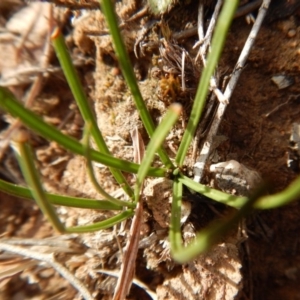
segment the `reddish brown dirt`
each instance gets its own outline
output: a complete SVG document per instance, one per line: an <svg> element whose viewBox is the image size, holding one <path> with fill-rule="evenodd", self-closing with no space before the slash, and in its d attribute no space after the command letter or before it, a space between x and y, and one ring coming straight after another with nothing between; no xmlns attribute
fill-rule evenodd
<svg viewBox="0 0 300 300"><path fill-rule="evenodd" d="M300 121L300 19L296 14L264 25L260 31L247 63L239 80L220 128L219 133L229 138L218 147L220 161L235 159L259 172L269 183L269 193L276 193L288 186L299 173L287 168L287 156L292 124ZM249 237L239 248L242 259L243 288L239 294L240 299L300 299L298 284L300 280L300 252L299 243L300 221L300 205L298 201L284 207L255 213L248 221ZM20 199L15 199L1 193L0 231L5 237L44 238L53 235L53 231L35 206ZM29 299L34 296L43 298L52 295L50 289L45 290L45 286L50 282L54 285L62 279L55 275L51 279L40 278L40 284L31 285L17 274L11 280L0 285L2 299L20 299L15 297L20 296L24 299ZM229 75L247 38L251 26L247 25L243 17L233 22L220 64L221 76ZM62 191L82 196L97 197L95 192L86 192L91 186L82 170L82 165L79 161L69 164L69 173L75 173L78 180L76 188L69 188L69 183L75 179L71 176L62 180L68 187ZM137 261L136 272L139 278L150 285L155 290L166 276L158 267L156 271L147 270L142 252ZM124 85L121 76L115 75L118 71L116 61L104 51L102 59L108 64L102 70L108 73L100 75L104 77L103 82L118 85L118 90L124 92ZM122 97L114 98L115 94L99 96L93 89L87 88L86 90L92 98L97 94L94 100L107 112L107 123L111 122L113 106L122 101ZM47 160L41 162L44 176L50 177L54 182L48 183L48 187L59 186L63 167L51 178L57 168L46 167ZM281 90L271 81L272 75L283 74L293 77L294 83L288 88ZM87 277L83 281L98 292L98 299L109 299L111 293L100 289L95 278ZM86 58L79 69L83 81L88 82L93 63ZM62 299L74 299L76 292L71 286L62 284ZM183 14L183 22L196 21L195 11L189 6L190 12ZM54 115L59 118L68 112L69 106L62 102ZM132 299L148 299L143 291L137 296L139 289L135 288L131 294ZM135 72L144 80L148 73L137 63ZM67 95L69 102L70 94L64 87L57 92L62 100ZM109 263L103 264L97 260L97 265L114 268L116 264L116 257ZM52 145L46 156L55 153L54 157L62 154ZM191 38L182 45L188 48L197 38ZM51 82L48 81L44 91L51 94ZM74 44L69 43L75 49L72 53L83 55ZM181 269L176 267L170 274L179 273ZM157 81L150 89L149 93L157 88ZM92 50L86 55L95 58L95 54ZM70 133L72 122L67 125L66 131ZM72 223L72 211L66 219ZM59 87L60 78L52 81ZM179 25L173 26L171 30L178 31ZM78 137L78 127L73 135ZM114 188L113 183L108 183L109 188ZM101 93L108 88L102 87ZM91 219L97 214L91 213ZM105 179L108 174L102 174Z"/></svg>
<svg viewBox="0 0 300 300"><path fill-rule="evenodd" d="M300 89L299 64L300 34L298 26L296 35L292 38L288 37L288 31L300 20L296 18L291 18L264 25L259 34L251 54L233 95L232 101L227 111L221 127L221 132L230 138L222 146L224 161L237 154L239 161L259 171L270 183L270 193L281 191L298 175L287 167L287 155L292 123L300 121L300 106L299 97ZM247 243L247 250L244 254L245 264L244 273L247 279L243 298L247 299L251 295L255 299L297 299L300 295L296 284L300 281L299 263L300 257L298 233L300 229L299 222L300 205L298 201L285 207L259 213L259 217L266 227L267 234L255 236L251 235ZM234 22L225 52L225 63L234 63L237 53L241 48L248 31L247 26L243 26L242 20ZM281 73L292 76L295 80L295 84L286 89L280 90L271 82L271 76ZM289 99L292 99L286 104L281 106L267 117L264 116ZM254 227L255 222L250 225Z"/></svg>

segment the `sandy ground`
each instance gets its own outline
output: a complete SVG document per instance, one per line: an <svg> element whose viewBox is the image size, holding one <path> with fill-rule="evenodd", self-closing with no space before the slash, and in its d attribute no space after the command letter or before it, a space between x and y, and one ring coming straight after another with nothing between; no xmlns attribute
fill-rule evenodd
<svg viewBox="0 0 300 300"><path fill-rule="evenodd" d="M282 208L257 212L220 241L210 252L183 266L174 263L168 252L167 235L168 194L158 202L145 202L141 241L136 264L136 277L156 293L159 299L296 299L300 297L298 283L300 279L299 223L300 209L299 201ZM285 1L276 1L259 34L217 134L221 139L213 157L219 161L236 160L257 172L270 182L269 193L281 192L299 173L298 150L291 150L290 138L294 123L300 123L300 78L299 74L300 36L300 13ZM55 14L64 28L68 45L89 99L94 108L98 124L112 153L119 158L133 160L130 132L137 125L146 144L148 139L140 121L118 65L102 14L98 9L88 10L71 25L70 16L75 15L74 4L66 1L70 8L55 9ZM117 241L124 247L130 221L121 227L83 235L58 236L33 204L1 193L0 228L3 239L22 239L21 244L29 243L32 251L55 254L56 259L78 277L97 299L110 299L116 282L113 277L103 274L103 270L118 272L122 260ZM197 40L197 35L177 41L170 40L158 47L150 45L157 42L165 26L147 12L144 16L123 26L122 31L143 96L156 124L171 102L180 102L184 108L183 115L170 134L165 144L170 157L174 157L187 122L202 66L195 62L196 50L191 49ZM88 177L84 160L68 153L54 143L50 143L32 134L32 141L40 171L48 191L76 196L100 199ZM48 68L54 69L44 79L32 108L46 120L77 139L81 138L83 122L51 48ZM81 299L72 285L46 264L37 262L23 271L13 272L0 282L0 299ZM21 99L32 83L30 76L18 77L19 84L9 82L17 77L7 71L35 63L40 65L45 43L45 30L40 29L34 36L35 46L25 45L34 56L29 59L22 50L17 63L14 55L1 60L1 80ZM218 68L221 83L230 75L251 28L243 16L234 20ZM193 235L195 229L203 228L209 222L229 213L230 209L192 200L192 212L184 227L186 243ZM190 4L176 7L163 17L173 34L197 25L197 3L193 0ZM57 208L61 219L69 226L103 220L113 213L64 208ZM171 49L186 49L191 59L186 68L187 91L183 92L181 88L180 70L163 55ZM11 152L7 150L1 165L1 176L6 180L21 184L22 180ZM142 8L140 2L126 1L116 4L119 18L124 21ZM97 168L97 178L109 193L119 188L106 168ZM2 267L26 264L26 258L2 253L0 257ZM3 5L2 10L1 26L8 28L7 22L13 20L14 10ZM150 299L144 289L133 285L128 299ZM290 83L281 90L274 82L274 77L279 75ZM1 129L5 130L11 122L11 118L2 113ZM159 215L160 203L167 203L165 215ZM192 159L187 157L187 168L192 171ZM0 40L2 51L11 44ZM204 183L211 183L210 174L205 174ZM130 174L126 174L128 181L133 183L135 178ZM152 25L144 37L142 28ZM287 166L287 160L293 158L293 168ZM46 241L44 246L37 246L38 240ZM15 11L21 10L16 0ZM212 13L208 6L207 17ZM142 42L135 47L136 40ZM154 192L160 188L154 185ZM136 47L138 56L133 53Z"/></svg>

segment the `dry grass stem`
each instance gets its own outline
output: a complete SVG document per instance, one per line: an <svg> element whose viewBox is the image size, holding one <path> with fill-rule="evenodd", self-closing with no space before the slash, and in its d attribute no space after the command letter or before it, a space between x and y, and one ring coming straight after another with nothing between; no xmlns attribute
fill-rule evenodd
<svg viewBox="0 0 300 300"><path fill-rule="evenodd" d="M197 61L200 56L204 67L206 64L206 57L208 52L208 48L211 43L212 35L214 31L217 19L219 15L223 2L223 0L218 0L217 5L216 3L215 9L204 37L204 18L203 13L204 9L202 3L199 4L198 17L198 33L199 41L195 44L194 48L200 45L198 53L195 60ZM215 77L216 76L212 76L210 83L210 88L215 94L220 102L226 101L226 99L222 92L218 88L217 81Z"/></svg>
<svg viewBox="0 0 300 300"><path fill-rule="evenodd" d="M140 238L140 231L143 218L143 203L141 198L138 202L136 207L135 214L133 218L128 238L123 257L123 261L114 294L113 300L121 300L125 299L130 290L134 276L135 270L135 263L138 250L138 246ZM134 162L141 164L145 151L145 147L142 139L139 133L137 127L132 131L131 135L133 143L134 155ZM142 186L141 193L142 193L143 188Z"/></svg>
<svg viewBox="0 0 300 300"><path fill-rule="evenodd" d="M196 58L197 61L199 55L200 55L204 64L205 67L206 63L206 59L205 59L208 49L209 46L211 42L212 36L216 23L216 21L219 15L223 2L223 0L218 0L215 7L214 12L212 16L208 27L206 31L205 36L204 35L205 30L204 30L203 9L203 4L200 3L199 7L198 20L198 33L200 46L198 54Z"/></svg>
<svg viewBox="0 0 300 300"><path fill-rule="evenodd" d="M93 300L94 298L85 286L65 267L61 264L56 261L53 253L41 253L37 251L33 251L19 246L11 245L0 241L0 248L2 251L6 251L10 252L33 259L41 261L47 263L53 267L56 271L76 288L83 297L87 300Z"/></svg>
<svg viewBox="0 0 300 300"><path fill-rule="evenodd" d="M151 290L149 287L139 280L135 278L132 281L132 283L141 288L154 300L157 300L158 298L156 294L152 291ZM109 270L96 270L97 272L105 274L111 276L119 278L119 272L117 272Z"/></svg>
<svg viewBox="0 0 300 300"><path fill-rule="evenodd" d="M230 80L227 85L224 94L226 101L220 102L209 131L205 142L201 151L198 159L194 166L194 170L195 174L194 179L196 182L200 182L204 173L204 169L206 162L212 151L212 146L214 138L216 135L226 109L229 103L229 101L236 85L244 67L250 52L258 33L266 14L268 8L271 0L264 0L260 9L256 20L252 28L244 46L239 58L233 71Z"/></svg>

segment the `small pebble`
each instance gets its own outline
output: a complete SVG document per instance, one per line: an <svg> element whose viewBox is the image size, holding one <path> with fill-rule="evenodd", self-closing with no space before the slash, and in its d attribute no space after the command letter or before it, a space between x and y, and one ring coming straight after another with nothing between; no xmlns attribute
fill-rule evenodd
<svg viewBox="0 0 300 300"><path fill-rule="evenodd" d="M250 169L245 166L234 160L222 162L210 165L210 172L214 174L214 179L212 183L215 187L220 189L225 192L242 196L247 196L254 190L258 187L262 179L258 172Z"/></svg>
<svg viewBox="0 0 300 300"><path fill-rule="evenodd" d="M287 36L290 38L294 37L296 34L296 30L295 29L291 29L287 32Z"/></svg>
<svg viewBox="0 0 300 300"><path fill-rule="evenodd" d="M293 77L282 74L277 74L279 75L275 75L271 77L272 82L276 84L279 90L280 89L284 89L294 84L294 80Z"/></svg>

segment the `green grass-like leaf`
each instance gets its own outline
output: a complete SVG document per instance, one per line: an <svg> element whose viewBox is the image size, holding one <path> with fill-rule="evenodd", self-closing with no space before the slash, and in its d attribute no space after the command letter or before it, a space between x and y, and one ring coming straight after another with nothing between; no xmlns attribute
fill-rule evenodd
<svg viewBox="0 0 300 300"><path fill-rule="evenodd" d="M237 6L239 1L237 0L232 0L228 1L225 1L224 5L217 22L211 45L211 51L208 56L207 60L207 64L203 71L200 82L198 87L193 106L186 129L176 156L175 160L178 166L182 166L187 152L193 138L201 116L204 108L207 95L209 91L209 83L214 71L222 51L230 25L234 15Z"/></svg>
<svg viewBox="0 0 300 300"><path fill-rule="evenodd" d="M22 123L46 139L51 141L55 141L63 147L75 154L78 154L84 156L85 152L83 145L73 138L62 133L53 126L46 123L39 116L22 106L15 97L15 96L6 89L0 86L0 108L7 112L11 115L20 119ZM91 149L90 154L92 160L113 168L114 168L131 173L137 173L139 168L138 164L115 158L111 155L107 155ZM158 177L164 177L168 169L160 168L150 168L148 175Z"/></svg>
<svg viewBox="0 0 300 300"><path fill-rule="evenodd" d="M0 86L0 108L19 119L27 126L48 140L53 140L74 154L86 156L94 185L107 200L97 200L77 198L50 194L45 192L39 178L29 146L23 141L15 142L15 147L23 173L28 184L29 188L20 187L0 180L0 189L5 192L28 199L34 198L44 213L60 232L89 232L107 228L131 217L134 213L134 209L139 198L143 182L146 176L164 177L169 170L173 171L173 197L170 232L171 252L176 261L183 263L193 259L200 253L207 250L214 242L254 208L265 209L279 207L299 198L300 194L300 176L290 186L280 193L261 197L260 191L248 198L234 196L211 188L193 181L180 173L180 168L175 168L182 165L202 114L209 88L209 82L219 59L233 15L238 4L237 0L226 0L217 23L211 46L211 50L199 84L189 121L175 160L177 166L172 163L162 146L164 140L168 132L178 117L180 108L176 105L172 106L163 120L156 130L153 121L140 92L129 57L122 39L112 0L102 0L101 4L110 30L116 52L123 74L134 99L138 111L150 138L146 153L140 165L113 157L109 152L81 84L61 34L56 27L53 36L53 44L63 70L86 124L90 124L91 135L95 141L99 151L91 150L86 142L84 146L73 138L63 134L54 127L44 122L41 118L22 106L10 92ZM194 241L186 247L183 246L180 228L181 201L183 193L183 184L198 193L237 209L230 218L220 223L215 223L198 233ZM53 208L53 204L73 207L114 210L123 210L125 206L130 208L106 220L92 224L67 228L61 223ZM109 167L117 181L134 201L132 203L116 199L107 194L96 181L92 168L92 162L98 162ZM125 180L122 171L137 174L134 190ZM152 168L151 164L157 151L165 168Z"/></svg>
<svg viewBox="0 0 300 300"><path fill-rule="evenodd" d="M46 193L47 199L54 205L59 205L69 207L74 207L86 209L107 210L122 210L123 206L118 206L108 201L104 200L97 200L84 198L64 196L50 193ZM6 182L0 179L0 190L8 194L18 197L33 201L32 193L30 189L20 186Z"/></svg>
<svg viewBox="0 0 300 300"><path fill-rule="evenodd" d="M152 118L146 106L137 83L137 82L130 59L123 41L120 30L118 27L118 21L114 9L113 2L110 0L101 0L100 4L106 17L106 19L112 38L115 50L125 79L135 102L136 107L147 132L150 138L153 135L155 128ZM172 168L173 164L170 159L165 150L160 147L158 150L158 153L164 165L168 168Z"/></svg>
<svg viewBox="0 0 300 300"><path fill-rule="evenodd" d="M146 153L143 159L138 173L136 179L136 183L134 192L135 196L135 201L137 202L139 198L141 188L144 180L147 174L154 157L156 151L160 147L167 135L169 131L179 117L182 107L178 104L171 105L164 118L154 133L151 139L147 148Z"/></svg>
<svg viewBox="0 0 300 300"><path fill-rule="evenodd" d="M68 50L63 37L58 27L55 27L53 31L52 38L52 42L62 68L71 90L74 96L83 118L86 123L91 125L90 129L92 137L93 137L100 152L110 156L110 152L104 140L93 113L91 109L87 98L82 86L75 68L72 63L72 61ZM133 197L133 192L130 186L127 182L124 176L119 169L109 168L112 174L116 180L122 187L129 197Z"/></svg>
<svg viewBox="0 0 300 300"><path fill-rule="evenodd" d="M35 166L33 157L32 152L29 145L23 141L19 141L15 140L12 144L18 159L19 164L26 181L31 190L32 195L35 200L43 213L52 224L55 229L61 233L65 232L65 227L60 220L56 213L54 208L50 202L48 201L47 196L43 188L42 184L40 180L40 176L37 171Z"/></svg>

